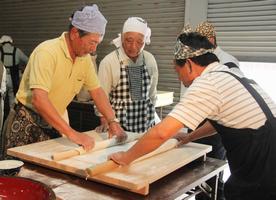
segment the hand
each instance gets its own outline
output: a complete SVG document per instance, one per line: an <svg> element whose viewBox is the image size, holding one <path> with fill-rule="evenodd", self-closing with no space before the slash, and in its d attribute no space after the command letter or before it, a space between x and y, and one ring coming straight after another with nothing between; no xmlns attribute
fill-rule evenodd
<svg viewBox="0 0 276 200"><path fill-rule="evenodd" d="M108 156L108 159L112 160L116 163L123 166L128 165L130 163L131 163L132 160L129 159L126 152L120 151L121 152L117 152L112 154Z"/></svg>
<svg viewBox="0 0 276 200"><path fill-rule="evenodd" d="M106 119L104 118L106 117L100 117L101 125L95 128L95 130L98 134L99 133L107 132L109 127Z"/></svg>
<svg viewBox="0 0 276 200"><path fill-rule="evenodd" d="M82 146L86 150L84 151L88 151L90 150L94 147L95 143L94 139L92 137L85 135L87 134L76 132L75 130L75 133L70 136L69 139L73 142Z"/></svg>
<svg viewBox="0 0 276 200"><path fill-rule="evenodd" d="M173 137L179 141L179 142L177 146L182 146L180 145L186 144L190 142L190 137L189 136L191 135L186 133L180 132L178 134Z"/></svg>
<svg viewBox="0 0 276 200"><path fill-rule="evenodd" d="M120 124L116 122L113 122L109 124L109 138L114 137L112 136L116 136L117 143L118 142L122 142L126 140L127 139L127 135L123 129L121 128Z"/></svg>

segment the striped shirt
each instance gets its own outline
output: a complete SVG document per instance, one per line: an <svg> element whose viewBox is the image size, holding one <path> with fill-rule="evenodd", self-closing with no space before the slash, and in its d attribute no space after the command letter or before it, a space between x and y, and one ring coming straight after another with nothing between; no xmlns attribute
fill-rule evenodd
<svg viewBox="0 0 276 200"><path fill-rule="evenodd" d="M207 118L216 121L223 126L237 129L248 128L256 129L265 124L266 118L263 112L255 100L239 81L229 74L221 72L217 72L209 73L213 71L229 71L233 73L228 67L215 62L206 67L200 76L196 78L181 98L180 102L175 107L168 115L178 120L186 126L193 130L195 130L202 121ZM276 116L276 105L268 95L257 85L252 85L264 99L274 116ZM237 72L236 76L241 76Z"/></svg>

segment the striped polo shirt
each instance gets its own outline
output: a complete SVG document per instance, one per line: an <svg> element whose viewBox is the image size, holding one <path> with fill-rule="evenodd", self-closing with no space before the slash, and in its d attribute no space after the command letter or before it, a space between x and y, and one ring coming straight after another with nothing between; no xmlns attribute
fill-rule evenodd
<svg viewBox="0 0 276 200"><path fill-rule="evenodd" d="M248 128L256 129L265 124L266 118L263 112L255 100L239 81L229 74L222 72L211 72L214 71L229 71L241 77L241 75L232 71L227 67L216 62L207 66L200 76L196 78L181 98L179 103L175 107L168 115L178 120L190 129L195 130L202 121L207 118L216 121L223 126L237 129ZM276 105L268 95L259 86L254 84L253 86L264 99L274 116L276 116Z"/></svg>

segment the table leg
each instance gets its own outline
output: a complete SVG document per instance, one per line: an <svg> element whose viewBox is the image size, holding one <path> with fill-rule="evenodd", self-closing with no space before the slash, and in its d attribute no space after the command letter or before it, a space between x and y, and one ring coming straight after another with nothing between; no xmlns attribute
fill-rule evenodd
<svg viewBox="0 0 276 200"><path fill-rule="evenodd" d="M161 105L160 110L160 117L159 115L160 119L161 121L163 117L162 118L163 108Z"/></svg>
<svg viewBox="0 0 276 200"><path fill-rule="evenodd" d="M217 200L217 196L218 184L219 175L218 173L215 177L215 184L213 189L212 190L211 199L213 200Z"/></svg>

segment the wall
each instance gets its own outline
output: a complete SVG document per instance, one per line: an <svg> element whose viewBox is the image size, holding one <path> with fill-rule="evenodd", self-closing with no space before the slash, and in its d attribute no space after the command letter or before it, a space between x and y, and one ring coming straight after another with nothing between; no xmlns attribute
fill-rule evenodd
<svg viewBox="0 0 276 200"><path fill-rule="evenodd" d="M67 30L69 22L68 19L74 10L88 4L96 3L107 19L108 21L106 33L103 43L98 46L98 61L102 59L104 55L114 49L110 44L111 40L116 37L121 30L124 21L130 16L139 16L145 18L148 22L152 30L152 44L145 48L155 55L157 61L160 74L158 88L160 90L175 91L175 97L174 101L179 102L180 84L174 71L172 63L173 53L173 48L175 41L177 35L182 28L184 23L184 13L185 1L173 0L154 0L150 1L144 0L101 0L89 1L67 0L49 0L45 1L41 0L0 0L0 35L4 34L8 34L12 36L16 45L28 54L42 41L59 36L62 32ZM171 110L172 106L168 106L163 112L165 116Z"/></svg>

